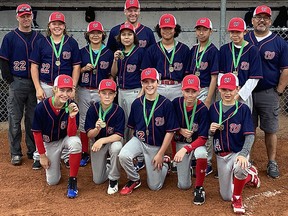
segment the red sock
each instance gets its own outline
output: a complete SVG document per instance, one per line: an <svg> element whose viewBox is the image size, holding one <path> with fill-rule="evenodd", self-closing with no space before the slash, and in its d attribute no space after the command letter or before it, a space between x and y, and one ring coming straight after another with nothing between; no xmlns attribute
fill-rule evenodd
<svg viewBox="0 0 288 216"><path fill-rule="evenodd" d="M75 177L77 176L80 164L81 157L81 153L76 153L78 154L70 154L69 157L70 173L70 177Z"/></svg>
<svg viewBox="0 0 288 216"><path fill-rule="evenodd" d="M240 180L234 177L234 188L233 195L237 196L241 196L243 189L246 183L246 179Z"/></svg>
<svg viewBox="0 0 288 216"><path fill-rule="evenodd" d="M176 142L173 138L171 141L172 153L172 159L173 159L176 153Z"/></svg>
<svg viewBox="0 0 288 216"><path fill-rule="evenodd" d="M84 132L80 132L80 137L82 145L82 152L84 152L88 153L88 142L89 140L86 133Z"/></svg>
<svg viewBox="0 0 288 216"><path fill-rule="evenodd" d="M207 166L207 159L201 158L200 158L196 160L196 180L195 187L199 186L203 186L204 181L206 172L205 173Z"/></svg>
<svg viewBox="0 0 288 216"><path fill-rule="evenodd" d="M252 180L252 175L250 174L248 174L247 178L245 180L245 184L246 184Z"/></svg>

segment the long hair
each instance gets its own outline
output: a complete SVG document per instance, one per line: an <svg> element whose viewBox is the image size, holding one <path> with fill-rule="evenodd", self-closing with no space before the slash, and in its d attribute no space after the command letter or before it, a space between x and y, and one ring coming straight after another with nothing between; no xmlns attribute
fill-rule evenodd
<svg viewBox="0 0 288 216"><path fill-rule="evenodd" d="M174 38L178 37L182 30L181 31L181 26L178 24L176 24ZM162 38L161 34L161 30L159 26L159 24L157 24L154 29L157 34L159 38Z"/></svg>

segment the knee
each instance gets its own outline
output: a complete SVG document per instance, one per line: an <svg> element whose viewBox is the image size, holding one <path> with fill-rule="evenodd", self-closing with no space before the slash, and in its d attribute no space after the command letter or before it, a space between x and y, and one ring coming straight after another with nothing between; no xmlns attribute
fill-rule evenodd
<svg viewBox="0 0 288 216"><path fill-rule="evenodd" d="M121 164L131 160L133 160L130 155L129 153L130 152L122 149L119 154L119 156L118 154L119 160Z"/></svg>
<svg viewBox="0 0 288 216"><path fill-rule="evenodd" d="M163 184L159 183L153 184L149 183L151 184L148 183L148 185L149 189L153 191L157 191L161 189L163 186Z"/></svg>
<svg viewBox="0 0 288 216"><path fill-rule="evenodd" d="M59 179L55 178L51 178L47 179L47 181L48 185L53 186L53 185L57 185L59 183L60 179L59 177Z"/></svg>
<svg viewBox="0 0 288 216"><path fill-rule="evenodd" d="M71 145L70 152L72 154L81 153L82 151L82 145L79 137L77 136L74 136L72 137L69 138L70 147Z"/></svg>
<svg viewBox="0 0 288 216"><path fill-rule="evenodd" d="M122 142L118 141L117 142L113 142L111 145L111 153L114 154L118 155L120 152L122 148Z"/></svg>
<svg viewBox="0 0 288 216"><path fill-rule="evenodd" d="M246 169L242 169L242 167L237 164L236 164L234 168L234 171L233 171L235 178L240 179L238 180L242 180L246 178L248 174L247 170Z"/></svg>
<svg viewBox="0 0 288 216"><path fill-rule="evenodd" d="M196 148L194 152L195 158L197 159L202 158L206 159L208 158L208 154L206 148L203 146Z"/></svg>
<svg viewBox="0 0 288 216"><path fill-rule="evenodd" d="M177 187L178 185L178 188L182 190L186 190L190 189L191 185L191 183L189 184L185 184L182 182L178 182Z"/></svg>

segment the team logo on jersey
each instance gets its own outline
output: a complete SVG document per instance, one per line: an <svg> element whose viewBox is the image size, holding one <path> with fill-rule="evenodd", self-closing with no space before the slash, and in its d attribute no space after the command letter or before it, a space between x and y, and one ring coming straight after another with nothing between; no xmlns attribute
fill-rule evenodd
<svg viewBox="0 0 288 216"><path fill-rule="evenodd" d="M181 71L183 68L183 63L175 62L174 65L174 70L177 71Z"/></svg>
<svg viewBox="0 0 288 216"><path fill-rule="evenodd" d="M114 128L112 127L108 127L107 132L110 136L111 135L114 133Z"/></svg>
<svg viewBox="0 0 288 216"><path fill-rule="evenodd" d="M45 135L43 135L43 141L46 142L50 142L50 140L49 136Z"/></svg>
<svg viewBox="0 0 288 216"><path fill-rule="evenodd" d="M63 59L70 59L71 57L71 52L64 51L63 54Z"/></svg>
<svg viewBox="0 0 288 216"><path fill-rule="evenodd" d="M136 65L128 64L127 67L127 72L135 72L137 66Z"/></svg>
<svg viewBox="0 0 288 216"><path fill-rule="evenodd" d="M147 43L147 41L145 40L139 40L139 47L143 47L141 48L146 47Z"/></svg>
<svg viewBox="0 0 288 216"><path fill-rule="evenodd" d="M163 126L165 124L165 120L164 117L156 117L155 120L155 125L158 126Z"/></svg>
<svg viewBox="0 0 288 216"><path fill-rule="evenodd" d="M241 124L239 124L231 123L229 126L229 132L235 134L240 132L241 128Z"/></svg>
<svg viewBox="0 0 288 216"><path fill-rule="evenodd" d="M61 121L60 127L61 129L62 130L66 128L66 121Z"/></svg>
<svg viewBox="0 0 288 216"><path fill-rule="evenodd" d="M269 51L265 51L264 56L264 58L268 60L272 60L275 56L275 52Z"/></svg>
<svg viewBox="0 0 288 216"><path fill-rule="evenodd" d="M208 62L201 62L200 65L200 69L203 70L207 69L208 65Z"/></svg>
<svg viewBox="0 0 288 216"><path fill-rule="evenodd" d="M107 69L109 66L109 62L101 61L100 62L100 68L103 69Z"/></svg>
<svg viewBox="0 0 288 216"><path fill-rule="evenodd" d="M249 63L244 61L245 62L241 62L240 69L243 70L247 70L245 71L249 70Z"/></svg>

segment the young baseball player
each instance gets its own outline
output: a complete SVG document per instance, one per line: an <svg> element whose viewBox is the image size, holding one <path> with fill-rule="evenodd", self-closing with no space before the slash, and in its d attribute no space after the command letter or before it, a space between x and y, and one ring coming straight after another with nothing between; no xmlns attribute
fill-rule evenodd
<svg viewBox="0 0 288 216"><path fill-rule="evenodd" d="M205 202L205 191L203 186L207 164L207 151L205 145L208 137L209 123L209 115L208 110L204 103L200 100L196 98L200 95L200 81L197 75L186 75L182 82L182 91L183 97L180 97L173 100L173 104L180 127L180 130L175 134L174 138L176 142L176 148L177 152L173 160L178 163L177 166L178 184L178 188L183 189L189 189L191 186L191 177L190 166L193 153L196 160L196 181L194 191L194 204L201 205Z"/></svg>
<svg viewBox="0 0 288 216"><path fill-rule="evenodd" d="M287 85L288 77L288 47L287 42L277 35L271 32L270 29L272 22L271 18L272 14L271 8L265 5L261 5L256 8L253 14L252 22L254 30L249 32L246 36L245 39L256 46L259 50L262 62L263 75L263 79L260 80L253 92L253 118L255 130L258 126L258 121L260 117L260 128L265 132L265 143L267 151L268 160L267 169L267 175L273 178L278 178L280 174L277 162L276 163L277 143L277 132L279 129L279 111L280 109L279 100L283 93Z"/></svg>
<svg viewBox="0 0 288 216"><path fill-rule="evenodd" d="M9 93L7 106L8 114L9 131L8 132L11 160L11 165L22 165L22 155L23 157L21 146L22 133L21 128L21 121L24 114L25 117L25 140L27 148L27 155L28 159L37 159L34 153L36 149L31 129L33 119L33 115L36 104L36 94L32 79L31 80L30 65L28 59L31 52L35 48L35 43L43 37L39 32L33 31L31 27L33 18L31 5L25 4L20 4L16 10L16 18L18 22L18 27L4 36L0 51L0 60L2 64L2 68L1 69L3 78L9 83ZM34 161L32 168L36 170L41 168L39 161L35 160Z"/></svg>
<svg viewBox="0 0 288 216"><path fill-rule="evenodd" d="M96 102L100 101L98 89L99 84L103 79L107 79L111 73L111 69L113 60L113 53L104 45L104 41L106 37L106 33L105 32L102 24L97 21L93 21L88 24L87 31L85 34L85 38L88 44L80 50L81 62L81 74L79 79L77 92L78 96L78 101L80 117L80 124L79 128L80 132L80 137L82 145L82 157L80 162L80 166L86 166L90 159L88 148L88 138L85 131L84 127L85 123L86 113L92 102Z"/></svg>
<svg viewBox="0 0 288 216"><path fill-rule="evenodd" d="M109 195L118 192L118 180L120 177L120 165L118 156L122 146L122 138L124 134L125 118L123 109L119 105L112 103L116 95L116 83L110 79L103 79L99 85L99 92L100 102L94 102L89 108L87 112L85 125L85 129L89 138L95 140L91 148L91 160L93 176L93 181L97 184L101 184L109 178L109 184L107 192ZM107 167L107 156L108 152L110 156L110 165Z"/></svg>
<svg viewBox="0 0 288 216"><path fill-rule="evenodd" d="M239 82L237 76L232 73L227 73L220 78L219 91L222 99L211 106L209 111L211 124L209 132L213 137L213 142L214 150L216 154L218 174L219 178L220 194L223 200L232 200L232 205L234 213L245 213L245 209L242 200L242 192L246 183L249 183L256 187L260 187L260 181L257 169L249 163L249 154L254 141L254 130L250 108L245 104L235 100L239 87Z"/></svg>
<svg viewBox="0 0 288 216"><path fill-rule="evenodd" d="M124 13L126 17L126 21L112 28L110 32L107 44L107 47L114 52L120 49L124 49L120 42L116 40L117 35L119 35L121 25L125 23L129 23L133 25L139 42L139 47L146 48L156 43L154 35L152 31L149 27L143 25L138 21L140 14L140 4L138 0L126 0L125 2L124 9Z"/></svg>
<svg viewBox="0 0 288 216"><path fill-rule="evenodd" d="M42 166L46 171L46 180L49 185L55 185L59 183L61 176L60 164L62 149L67 149L69 153L70 167L67 196L69 198L74 198L78 196L77 181L77 177L81 156L81 142L79 138L76 134L79 121L78 107L74 102L69 99L73 91L73 81L71 77L67 75L58 75L54 81L53 90L53 96L46 99L38 104L35 109L33 124L32 129L35 141L40 157L40 162Z"/></svg>
<svg viewBox="0 0 288 216"><path fill-rule="evenodd" d="M145 94L134 101L131 108L131 112L129 116L128 127L132 129L133 135L131 139L121 150L119 156L120 163L126 173L129 180L119 193L125 195L132 193L132 191L141 185L140 176L134 167L133 159L143 153L146 164L147 180L148 187L152 190L161 190L169 168L170 159L168 156L164 156L165 152L171 141L175 131L179 129L178 123L175 115L173 106L171 101L163 96L157 93L159 74L155 68L147 68L142 71L141 76L141 83L144 90Z"/></svg>
<svg viewBox="0 0 288 216"><path fill-rule="evenodd" d="M244 35L247 33L245 21L242 18L236 17L230 20L228 26L228 31L230 35L231 42L222 46L220 49L220 73L233 73L238 77L240 89L239 90L235 97L235 99L239 100L249 106L252 113L252 109L253 105L252 92L256 86L259 80L263 78L261 60L257 47L250 43L244 40Z"/></svg>

